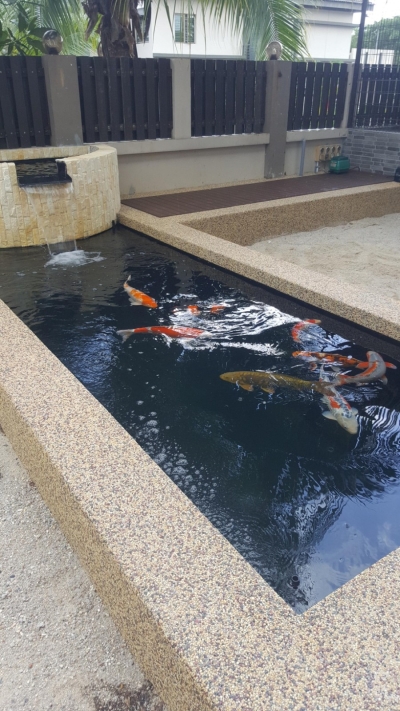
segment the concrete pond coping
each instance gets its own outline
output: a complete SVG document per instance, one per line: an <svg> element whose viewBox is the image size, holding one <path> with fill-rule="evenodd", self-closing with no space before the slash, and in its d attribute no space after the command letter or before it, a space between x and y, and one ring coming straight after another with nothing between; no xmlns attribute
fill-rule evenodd
<svg viewBox="0 0 400 711"><path fill-rule="evenodd" d="M400 549L392 552L299 617L264 581L118 423L4 303L0 301L0 423L20 459L81 560L141 668L171 711L332 711L337 709L393 711L399 707L400 583Z"/></svg>
<svg viewBox="0 0 400 711"><path fill-rule="evenodd" d="M163 218L158 218L123 204L118 215L120 223L213 264L257 282L394 340L400 341L400 311L397 302L381 294L364 292L348 283L312 271L274 257L247 249L252 244L263 238L316 229L323 226L344 224L353 220L400 212L400 184L391 182L276 200L260 203Z"/></svg>
<svg viewBox="0 0 400 711"><path fill-rule="evenodd" d="M13 447L88 572L139 665L171 711L371 711L393 711L400 707L400 618L400 549L395 550L298 617L200 512L112 416L12 312L0 300L0 424ZM121 207L120 222L193 255L400 340L400 318L395 304L369 298L336 281L253 252L245 247L187 225L198 216L157 219L128 207ZM352 190L369 195L370 210L398 211L398 185L374 186L379 199L372 199L373 187ZM244 221L254 212L267 209L265 204L232 210L242 212ZM315 196L320 208L330 196Z"/></svg>

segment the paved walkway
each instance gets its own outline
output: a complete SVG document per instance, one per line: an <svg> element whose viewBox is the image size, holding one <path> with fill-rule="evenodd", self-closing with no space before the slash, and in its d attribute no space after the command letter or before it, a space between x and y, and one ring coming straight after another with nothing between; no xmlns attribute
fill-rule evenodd
<svg viewBox="0 0 400 711"><path fill-rule="evenodd" d="M73 552L4 435L0 432L0 711L145 711L167 711L142 674Z"/></svg>
<svg viewBox="0 0 400 711"><path fill-rule="evenodd" d="M160 218L262 202L285 198L331 191L387 182L391 179L382 175L353 171L346 174L319 174L308 176L274 180L265 180L260 182L174 193L122 200L123 204Z"/></svg>

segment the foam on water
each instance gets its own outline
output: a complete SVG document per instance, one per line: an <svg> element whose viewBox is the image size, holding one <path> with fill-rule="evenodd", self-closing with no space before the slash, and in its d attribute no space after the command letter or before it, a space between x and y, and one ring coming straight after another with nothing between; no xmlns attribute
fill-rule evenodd
<svg viewBox="0 0 400 711"><path fill-rule="evenodd" d="M52 255L50 259L46 262L45 267L51 266L52 267L70 267L83 266L95 262L103 261L105 258L101 256L101 252L87 252L83 250L74 250L72 251L62 252L58 254Z"/></svg>

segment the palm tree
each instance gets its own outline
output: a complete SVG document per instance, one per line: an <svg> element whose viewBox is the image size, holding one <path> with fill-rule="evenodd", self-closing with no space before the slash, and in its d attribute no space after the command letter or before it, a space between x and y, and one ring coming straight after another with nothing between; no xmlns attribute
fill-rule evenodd
<svg viewBox="0 0 400 711"><path fill-rule="evenodd" d="M100 37L99 53L107 57L137 57L137 53L135 37L135 30L140 40L142 37L142 31L138 7L138 0L83 0L82 5L89 20L86 32L87 39L96 27ZM146 20L148 26L150 22L150 4L148 3L146 9Z"/></svg>
<svg viewBox="0 0 400 711"><path fill-rule="evenodd" d="M265 59L265 50L270 40L279 40L283 46L283 60L307 55L302 10L297 0L199 0L200 9L204 17L207 12L210 18L219 24L224 23L238 33L242 33L246 42L250 40L255 50L257 59ZM96 27L100 37L99 53L109 57L122 56L137 57L135 34L142 40L142 28L138 11L139 0L84 0L82 4L89 21L86 32L88 38ZM145 35L148 30L150 20L151 0L144 0ZM153 0L157 11L161 6L165 8L172 32L172 25L168 0ZM191 7L190 0L182 0L188 3L187 7L190 15Z"/></svg>
<svg viewBox="0 0 400 711"><path fill-rule="evenodd" d="M147 32L150 24L151 0L82 0L41 0L0 0L0 53L41 54L41 37L46 29L57 29L64 38L64 54L88 55L96 51L108 57L124 56L137 57L135 34L140 40ZM283 59L292 59L307 54L301 6L297 0L196 0L201 13L220 25L223 24L243 36L246 45L250 40L257 59L265 59L265 48L271 40L279 40L283 46ZM172 33L171 11L167 0L153 0L156 15L160 7L165 8ZM143 7L144 30L138 10L139 1ZM192 9L190 0L182 1L190 15ZM100 44L95 40L94 29L100 36ZM84 33L85 15L89 19Z"/></svg>

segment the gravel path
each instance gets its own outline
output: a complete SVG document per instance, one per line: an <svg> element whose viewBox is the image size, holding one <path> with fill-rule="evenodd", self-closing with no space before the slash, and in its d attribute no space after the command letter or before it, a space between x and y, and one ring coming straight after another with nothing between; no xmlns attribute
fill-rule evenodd
<svg viewBox="0 0 400 711"><path fill-rule="evenodd" d="M271 238L253 244L250 248L282 259L313 271L332 276L358 287L362 290L374 291L380 296L400 301L400 214L396 213L379 218L366 218L336 227L328 227L312 231Z"/></svg>
<svg viewBox="0 0 400 711"><path fill-rule="evenodd" d="M139 670L79 562L5 437L0 430L0 710L6 711L167 711Z"/></svg>

